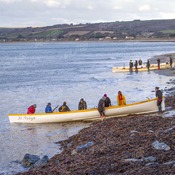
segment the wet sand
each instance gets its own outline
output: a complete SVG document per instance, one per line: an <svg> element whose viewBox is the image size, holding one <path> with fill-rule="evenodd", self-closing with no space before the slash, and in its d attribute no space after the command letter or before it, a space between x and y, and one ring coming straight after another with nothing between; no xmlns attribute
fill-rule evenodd
<svg viewBox="0 0 175 175"><path fill-rule="evenodd" d="M67 175L134 175L152 175L175 174L175 117L173 117L175 114L172 104L175 90L173 87L175 83L173 79L170 83L172 84L172 89L165 89L169 94L166 98L165 103L168 111L161 114L155 113L144 115L131 115L127 117L115 118L93 123L90 127L83 129L77 134L64 141L57 143L60 144L63 149L62 153L51 158L47 164L41 167L29 170L28 172L20 173L22 175L45 175L49 174L56 175L60 174ZM168 75L175 75L175 70L159 70L161 71L154 71L159 74ZM152 144L156 141L167 145L168 149L167 150L163 145L160 150L156 149ZM168 56L162 55L162 57L158 56L162 62L169 59L170 54L165 54ZM157 56L151 59L151 63L156 62ZM89 145L87 148L82 148L82 146ZM82 149L79 149L80 145Z"/></svg>
<svg viewBox="0 0 175 175"><path fill-rule="evenodd" d="M165 62L169 63L170 59L170 55L173 59L173 68L175 65L175 53L173 53L169 54L157 55L150 59L150 61L152 64L156 64L157 63L157 59L159 58L161 63L165 63ZM168 69L166 70L156 70L155 73L157 73L161 75L163 75L170 76L175 75L175 69Z"/></svg>

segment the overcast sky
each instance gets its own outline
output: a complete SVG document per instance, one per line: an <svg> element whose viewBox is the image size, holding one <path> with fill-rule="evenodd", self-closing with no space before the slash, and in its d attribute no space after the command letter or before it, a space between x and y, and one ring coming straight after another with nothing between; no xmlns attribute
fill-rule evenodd
<svg viewBox="0 0 175 175"><path fill-rule="evenodd" d="M124 21L131 21L137 19L143 20L158 19L175 19L175 0L102 0L40 0L0 0L0 27L25 27L34 26L32 27L41 26L45 26L65 23L69 24L71 23L75 24L84 23L105 22Z"/></svg>

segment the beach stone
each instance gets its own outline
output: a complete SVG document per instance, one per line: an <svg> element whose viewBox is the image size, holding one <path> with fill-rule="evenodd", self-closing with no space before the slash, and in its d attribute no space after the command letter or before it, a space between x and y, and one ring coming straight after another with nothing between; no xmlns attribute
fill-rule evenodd
<svg viewBox="0 0 175 175"><path fill-rule="evenodd" d="M79 151L80 151L89 147L93 146L94 144L94 142L86 142L88 143L78 146L77 146L76 150Z"/></svg>
<svg viewBox="0 0 175 175"><path fill-rule="evenodd" d="M143 160L147 162L155 162L157 159L156 158L152 156L147 156L149 157L145 157Z"/></svg>
<svg viewBox="0 0 175 175"><path fill-rule="evenodd" d="M56 161L55 159L55 163L58 167L60 165L60 161L57 159Z"/></svg>
<svg viewBox="0 0 175 175"><path fill-rule="evenodd" d="M142 162L143 160L144 159L139 159L131 158L129 159L124 159L124 162Z"/></svg>
<svg viewBox="0 0 175 175"><path fill-rule="evenodd" d="M175 160L172 161L166 162L162 165L175 165Z"/></svg>
<svg viewBox="0 0 175 175"><path fill-rule="evenodd" d="M151 162L149 163L148 163L144 166L158 166L160 164L156 162Z"/></svg>
<svg viewBox="0 0 175 175"><path fill-rule="evenodd" d="M152 144L153 147L158 150L165 150L166 151L170 150L170 147L166 144L164 142L154 141Z"/></svg>
<svg viewBox="0 0 175 175"><path fill-rule="evenodd" d="M71 151L71 155L76 155L77 154L77 150L75 149Z"/></svg>
<svg viewBox="0 0 175 175"><path fill-rule="evenodd" d="M47 162L48 164L49 157L46 155L44 156L35 163L32 167L32 168L42 166L46 164Z"/></svg>
<svg viewBox="0 0 175 175"><path fill-rule="evenodd" d="M100 175L100 173L98 171L94 170L90 170L88 173L88 175Z"/></svg>
<svg viewBox="0 0 175 175"><path fill-rule="evenodd" d="M165 130L164 132L167 133L173 131L175 128L175 126L173 126L173 127Z"/></svg>
<svg viewBox="0 0 175 175"><path fill-rule="evenodd" d="M23 167L27 168L28 167L32 166L33 165L38 161L40 160L40 157L36 155L26 154L25 155L21 163Z"/></svg>

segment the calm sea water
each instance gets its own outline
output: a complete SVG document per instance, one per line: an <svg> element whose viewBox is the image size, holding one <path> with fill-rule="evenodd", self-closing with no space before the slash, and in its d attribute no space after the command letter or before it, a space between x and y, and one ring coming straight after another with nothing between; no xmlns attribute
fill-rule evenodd
<svg viewBox="0 0 175 175"><path fill-rule="evenodd" d="M174 53L175 49L175 44L171 42L138 42L110 43L88 42L68 42L66 43L22 43L0 44L0 96L1 106L0 117L1 121L0 126L0 173L9 174L13 171L21 170L19 166L11 161L21 160L26 153L52 156L60 151L58 146L55 142L63 140L76 133L83 128L89 126L89 123L83 123L45 124L37 124L33 125L23 124L10 124L7 115L10 113L25 113L29 105L37 103L37 112L43 112L47 103L51 102L53 107L60 105L65 101L72 110L77 108L79 100L83 97L87 102L89 108L96 107L100 98L106 93L111 99L113 105L116 105L116 95L120 89L126 97L128 103L143 100L147 97L154 97L154 87L159 86L163 89L169 86L165 83L173 77L168 77L151 72L127 73L112 73L112 66L127 66L130 59L135 60L140 58L144 61L156 55L168 53Z"/></svg>

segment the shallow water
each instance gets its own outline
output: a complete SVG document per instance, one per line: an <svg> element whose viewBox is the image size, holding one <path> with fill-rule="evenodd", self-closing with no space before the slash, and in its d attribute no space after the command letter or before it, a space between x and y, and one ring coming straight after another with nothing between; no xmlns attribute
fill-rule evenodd
<svg viewBox="0 0 175 175"><path fill-rule="evenodd" d="M9 165L10 161L21 160L26 153L35 154L42 156L46 154L50 157L59 152L59 147L55 142L63 140L76 133L83 128L89 126L89 123L85 123L47 124L37 124L33 125L23 124L10 124L7 115L10 113L25 113L29 105L37 103L37 112L43 112L46 104L51 101L53 107L60 105L66 100L70 109L77 109L78 105L79 99L84 98L90 108L97 106L99 100L105 92L111 99L113 105L116 105L116 95L120 89L126 97L127 103L144 100L148 97L151 98L155 96L154 91L154 86L159 86L163 89L170 86L166 82L173 77L167 77L163 75L159 75L154 72L124 73L112 73L112 66L127 66L130 59L135 60L140 58L144 61L156 55L175 52L175 44L170 42L164 43L151 42L115 43L77 42L68 43L30 43L0 44L0 64L1 68L0 75L0 88L1 110L0 114L1 118L0 131L1 132L0 139L0 172L7 172L7 167L12 166L13 162Z"/></svg>

